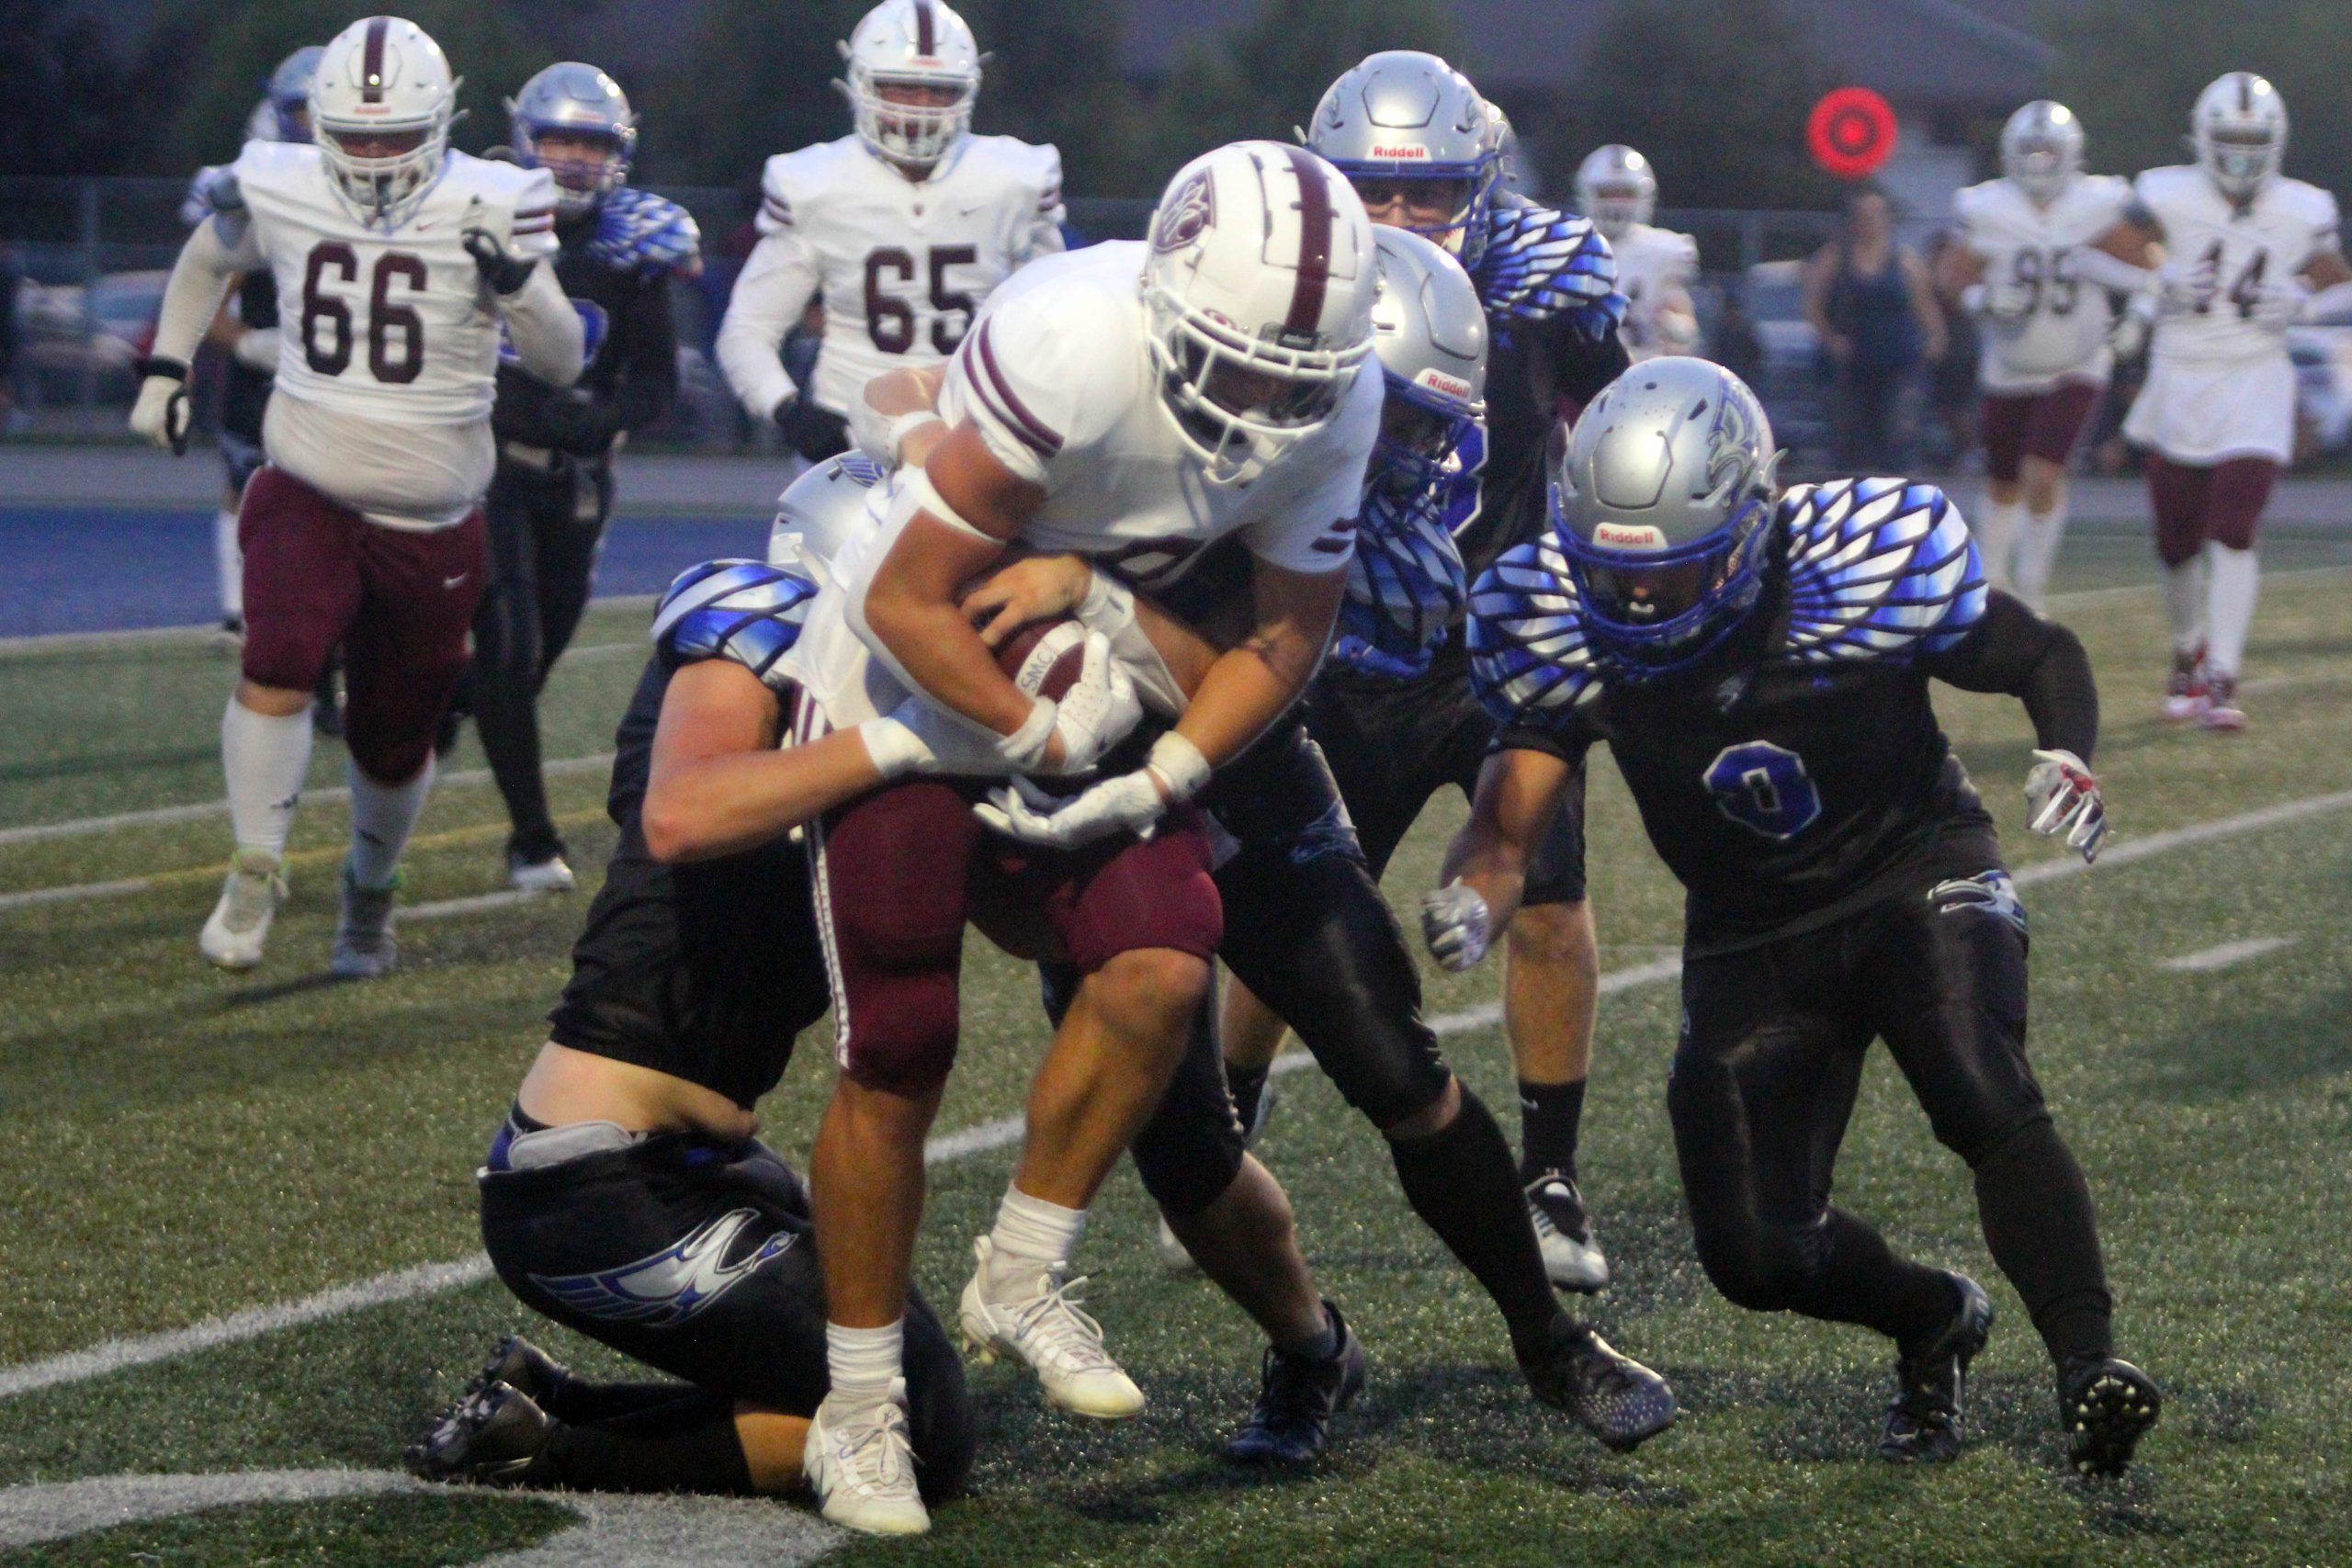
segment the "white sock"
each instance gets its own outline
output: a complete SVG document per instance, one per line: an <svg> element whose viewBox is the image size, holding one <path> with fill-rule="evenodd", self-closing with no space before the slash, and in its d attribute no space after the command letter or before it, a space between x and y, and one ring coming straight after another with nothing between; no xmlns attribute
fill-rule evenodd
<svg viewBox="0 0 2352 1568"><path fill-rule="evenodd" d="M2256 551L2233 549L2210 541L2205 548L2209 564L2211 642L2208 658L2209 667L2216 673L2234 677L2240 672L2258 592L2258 557Z"/></svg>
<svg viewBox="0 0 2352 1568"><path fill-rule="evenodd" d="M826 1323L827 1359L830 1377L830 1400L848 1407L873 1407L888 1401L893 1382L902 1374L904 1326L903 1318L882 1327L854 1328Z"/></svg>
<svg viewBox="0 0 2352 1568"><path fill-rule="evenodd" d="M2002 503L1989 501L1974 527L1975 539L1990 588L2007 589L2011 582L2011 557L2023 509L2022 502Z"/></svg>
<svg viewBox="0 0 2352 1568"><path fill-rule="evenodd" d="M401 785L386 785L370 778L354 761L348 769L352 794L352 835L348 863L355 882L363 887L380 888L391 884L407 841L431 788L437 769L431 756L414 778Z"/></svg>
<svg viewBox="0 0 2352 1568"><path fill-rule="evenodd" d="M2038 614L2043 611L2055 557L2069 517L2068 504L2063 497L2048 513L2030 513L2023 525L2017 551L2015 592Z"/></svg>
<svg viewBox="0 0 2352 1568"><path fill-rule="evenodd" d="M242 585L242 556L238 534L238 512L232 510L220 510L215 515L214 544L220 598L223 617L242 617L243 610Z"/></svg>
<svg viewBox="0 0 2352 1568"><path fill-rule="evenodd" d="M1028 1195L1010 1185L990 1234L992 1254L981 1278L982 1294L992 1302L1026 1300L1046 1289L1046 1277L1070 1258L1086 1225L1089 1211L1069 1209Z"/></svg>
<svg viewBox="0 0 2352 1568"><path fill-rule="evenodd" d="M234 839L240 849L254 849L282 856L310 761L313 727L309 710L287 716L265 716L231 698L221 726L222 757Z"/></svg>
<svg viewBox="0 0 2352 1568"><path fill-rule="evenodd" d="M2162 567L2164 590L2175 654L2189 654L2206 641L2206 598L2203 559L2196 556L2181 565Z"/></svg>

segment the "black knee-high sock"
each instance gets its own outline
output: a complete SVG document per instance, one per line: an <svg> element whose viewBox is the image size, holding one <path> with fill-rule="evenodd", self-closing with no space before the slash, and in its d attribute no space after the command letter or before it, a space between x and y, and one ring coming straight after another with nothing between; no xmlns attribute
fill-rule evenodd
<svg viewBox="0 0 2352 1568"><path fill-rule="evenodd" d="M2093 1201L2081 1169L2051 1122L2044 1118L2017 1132L1975 1164L1974 1181L1983 1230L1992 1257L2019 1293L2053 1360L2112 1354L2112 1303L2105 1274Z"/></svg>
<svg viewBox="0 0 2352 1568"><path fill-rule="evenodd" d="M1519 1359L1532 1360L1546 1348L1550 1325L1563 1315L1545 1273L1507 1142L1488 1109L1464 1086L1459 1113L1444 1129L1420 1139L1390 1142L1390 1153L1403 1190L1412 1208L1474 1275L1502 1313Z"/></svg>
<svg viewBox="0 0 2352 1568"><path fill-rule="evenodd" d="M1943 1272L1897 1256L1872 1225L1849 1213L1832 1207L1809 1239L1817 1261L1792 1306L1807 1316L1871 1327L1909 1349L1945 1327L1952 1319L1958 1303L1955 1291Z"/></svg>
<svg viewBox="0 0 2352 1568"><path fill-rule="evenodd" d="M732 1400L705 1393L690 1404L682 1402L592 1425L558 1424L528 1473L530 1483L584 1490L632 1493L677 1492L741 1495L752 1492L750 1472L735 1427Z"/></svg>
<svg viewBox="0 0 2352 1568"><path fill-rule="evenodd" d="M705 1391L684 1382L597 1382L573 1375L537 1402L550 1416L570 1425L589 1425L660 1409L679 1402L707 1398Z"/></svg>
<svg viewBox="0 0 2352 1568"><path fill-rule="evenodd" d="M1577 1179L1576 1158L1586 1086L1584 1078L1565 1084L1537 1084L1522 1079L1517 1085L1521 1115L1522 1153L1519 1170L1523 1185L1532 1182L1545 1173L1557 1171L1573 1182Z"/></svg>

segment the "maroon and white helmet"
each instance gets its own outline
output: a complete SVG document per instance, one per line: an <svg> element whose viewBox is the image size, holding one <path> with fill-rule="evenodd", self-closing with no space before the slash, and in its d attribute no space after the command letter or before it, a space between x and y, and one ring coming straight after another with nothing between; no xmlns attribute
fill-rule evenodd
<svg viewBox="0 0 2352 1568"><path fill-rule="evenodd" d="M1233 143L1196 158L1176 173L1154 213L1142 282L1154 365L1183 438L1208 463L1211 479L1228 483L1256 472L1295 441L1331 419L1372 351L1371 316L1378 276L1372 225L1354 189L1336 168L1303 147L1256 140Z"/></svg>
<svg viewBox="0 0 2352 1568"><path fill-rule="evenodd" d="M852 103L856 134L876 154L914 166L936 163L969 128L985 60L967 22L941 0L884 0L860 20L850 39L839 46L846 65L844 89ZM884 95L890 88L926 88L942 102L922 104L897 101Z"/></svg>
<svg viewBox="0 0 2352 1568"><path fill-rule="evenodd" d="M412 212L445 166L458 83L439 45L416 24L402 18L379 15L353 23L326 45L311 86L310 106L314 139L337 188L366 224L394 229ZM363 140L392 141L398 150L364 155L354 150Z"/></svg>

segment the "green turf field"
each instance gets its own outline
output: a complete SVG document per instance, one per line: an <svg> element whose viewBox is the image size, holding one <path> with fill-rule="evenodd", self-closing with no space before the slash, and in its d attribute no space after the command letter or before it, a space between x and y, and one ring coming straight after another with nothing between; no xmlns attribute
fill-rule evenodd
<svg viewBox="0 0 2352 1568"><path fill-rule="evenodd" d="M2036 1065L2101 1201L2123 1344L2166 1388L2166 1416L2128 1483L2086 1489L2062 1475L2044 1358L1976 1234L1967 1182L1882 1057L1873 1063L1841 1168L1840 1199L1925 1258L1978 1274L2003 1316L1972 1387L1971 1454L1951 1471L1894 1472L1868 1458L1889 1382L1881 1347L1862 1332L1737 1313L1711 1295L1685 1235L1661 1099L1676 1001L1670 984L1624 987L1605 1002L1582 1164L1619 1282L1596 1307L1607 1334L1674 1378L1683 1422L1633 1458L1613 1458L1521 1392L1497 1320L1396 1196L1379 1142L1311 1071L1285 1077L1263 1156L1292 1190L1311 1262L1368 1342L1373 1380L1319 1472L1281 1481L1233 1474L1215 1451L1254 1393L1258 1350L1238 1313L1153 1260L1144 1197L1124 1172L1107 1190L1081 1256L1093 1310L1154 1404L1138 1422L1109 1429L1050 1416L1022 1377L976 1369L985 1447L975 1494L913 1545L845 1545L839 1562L1757 1563L2352 1562L2352 1485L2341 1413L2352 1394L2352 1265L2341 1205L2352 1170L2352 961L2338 932L2352 906L2352 540L2276 539L2248 673L2253 730L2233 739L2165 730L2152 716L2165 644L2142 541L2097 534L2071 543L2062 587L2107 684L2106 777L2118 863L2033 885ZM226 846L220 817L0 844L0 1388L13 1368L474 1253L470 1170L540 1032L585 897L452 913L403 927L401 971L370 987L322 983L343 811L312 804L298 826L295 897L254 976L214 973L193 952ZM0 1542L23 1516L26 1484L136 1472L382 1471L424 1412L462 1382L492 1337L526 1320L494 1284L473 1283L0 1398ZM232 661L198 640L0 652L0 829L217 799L217 719ZM397 1495L236 1506L0 1551L0 1563L416 1564L480 1561L579 1528L571 1510L519 1496ZM1605 764L1592 797L1593 887L1609 970L1670 954L1679 905ZM940 1133L1012 1112L1042 1033L1028 975L987 952L968 970L967 1044ZM600 753L636 671L642 613L599 610L548 692L550 756ZM411 903L459 899L503 887L503 819L491 789L460 784L435 796L411 865ZM1937 700L2023 867L2049 859L2018 821L2029 732L2013 704L1943 692ZM935 1167L921 1281L951 1299L1012 1164L1002 1148ZM719 1562L769 1505L663 1505L650 1556L548 1552L527 1561ZM821 1039L766 1109L770 1139L797 1156L828 1085ZM2134 840L2341 792L2343 807L2129 858ZM591 766L553 783L583 874L610 846ZM1471 1025L1447 1042L1466 1079L1498 1105L1510 1098L1498 1032ZM1459 807L1444 802L1398 858L1388 889L1402 904L1426 886ZM1431 1012L1456 1015L1496 998L1495 970L1430 979ZM2164 961L2257 938L2290 943L2228 968L2174 971ZM131 879L139 890L28 906L11 895ZM593 1369L612 1359L542 1325L546 1343ZM322 743L313 785L341 783L341 750ZM797 1527L763 1562L828 1542Z"/></svg>

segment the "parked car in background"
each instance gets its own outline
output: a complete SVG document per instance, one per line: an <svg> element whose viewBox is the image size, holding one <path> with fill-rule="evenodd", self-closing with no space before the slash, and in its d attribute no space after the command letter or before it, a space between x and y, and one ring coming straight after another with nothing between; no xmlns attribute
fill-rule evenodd
<svg viewBox="0 0 2352 1568"><path fill-rule="evenodd" d="M19 288L17 303L18 343L17 378L41 403L79 400L85 389L100 401L127 400L133 389L132 364L148 350L169 272L158 269L104 275L89 285L42 285L28 279Z"/></svg>

